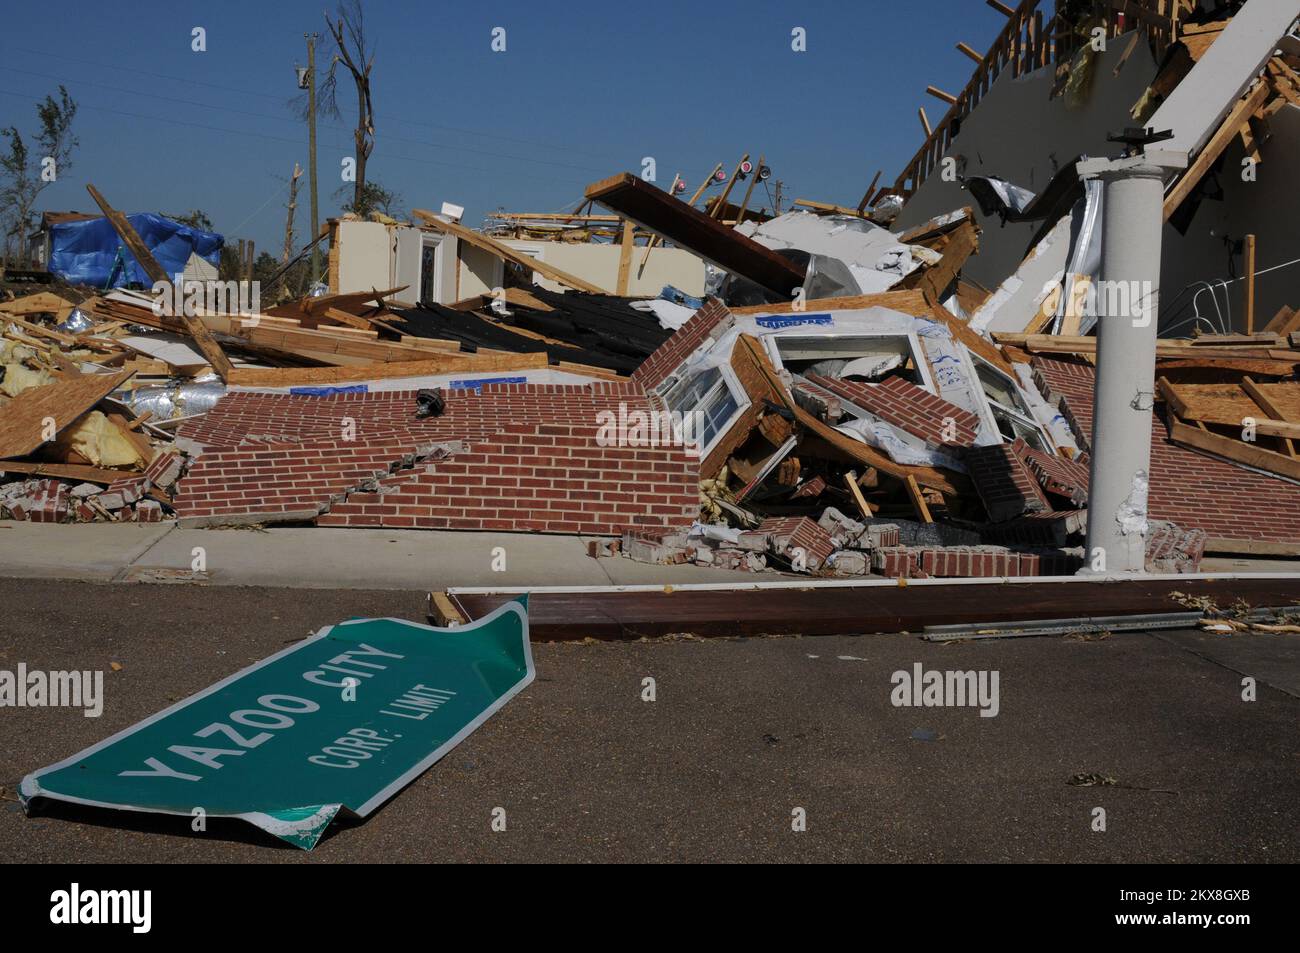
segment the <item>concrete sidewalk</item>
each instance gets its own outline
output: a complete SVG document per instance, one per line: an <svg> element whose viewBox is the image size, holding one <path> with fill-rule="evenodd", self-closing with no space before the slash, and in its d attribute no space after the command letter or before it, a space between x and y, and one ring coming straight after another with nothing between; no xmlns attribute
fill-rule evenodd
<svg viewBox="0 0 1300 953"><path fill-rule="evenodd" d="M43 524L0 522L0 577L136 582L199 581L217 585L335 589L405 590L473 586L607 585L738 581L779 578L773 574L756 574L692 566L655 566L618 558L593 559L586 554L585 540L575 536L447 531L324 528L220 529L185 529L174 524Z"/></svg>
<svg viewBox="0 0 1300 953"><path fill-rule="evenodd" d="M752 573L686 565L664 566L639 563L622 557L594 559L586 555L586 538L560 535L421 530L284 527L261 530L183 528L175 524L39 524L0 521L0 578L73 579L106 582L198 582L217 585L330 589L423 590L473 586L492 587L583 586L734 582L748 583L809 578L774 572ZM1203 572L1293 572L1300 569L1300 561L1236 558L1204 559Z"/></svg>

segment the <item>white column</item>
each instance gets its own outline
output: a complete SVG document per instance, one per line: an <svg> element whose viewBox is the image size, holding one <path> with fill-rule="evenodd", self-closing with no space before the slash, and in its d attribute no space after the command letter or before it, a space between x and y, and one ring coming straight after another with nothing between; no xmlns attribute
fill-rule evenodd
<svg viewBox="0 0 1300 953"><path fill-rule="evenodd" d="M1186 155L1153 152L1115 160L1084 160L1079 164L1080 177L1099 177L1104 188L1101 274L1096 289L1097 365L1092 436L1085 572L1143 572L1148 525L1147 519L1163 213L1164 179L1186 163Z"/></svg>

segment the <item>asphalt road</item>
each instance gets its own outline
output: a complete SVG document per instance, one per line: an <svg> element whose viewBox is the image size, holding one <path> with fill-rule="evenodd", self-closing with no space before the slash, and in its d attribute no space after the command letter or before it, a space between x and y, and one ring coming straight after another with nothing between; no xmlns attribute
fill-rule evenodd
<svg viewBox="0 0 1300 953"><path fill-rule="evenodd" d="M538 680L468 739L364 822L335 827L312 853L302 853L237 822L210 822L206 835L191 833L188 820L59 807L28 818L13 798L22 775L58 761L326 625L353 616L390 615L423 620L424 593L218 588L0 580L0 669L104 669L106 708L98 720L69 709L0 708L0 856L10 862L799 861L1300 862L1300 636L1242 636L1226 639L1196 633L1119 634L1103 639L1039 638L932 644L910 635L535 645ZM919 661L928 669L997 670L1001 712L982 719L975 709L893 707L890 675ZM1081 773L1112 778L1113 786L1079 786L1068 782ZM1259 679L1257 701L1241 700L1243 672ZM495 807L506 808L507 830L490 829ZM1106 809L1106 831L1091 830L1094 807ZM645 676L656 679L656 701L641 700ZM807 830L791 830L795 807L806 810Z"/></svg>

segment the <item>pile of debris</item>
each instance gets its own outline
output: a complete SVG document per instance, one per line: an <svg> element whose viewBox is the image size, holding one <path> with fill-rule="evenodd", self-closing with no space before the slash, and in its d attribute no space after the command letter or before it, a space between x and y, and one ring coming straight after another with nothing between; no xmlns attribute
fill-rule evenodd
<svg viewBox="0 0 1300 953"><path fill-rule="evenodd" d="M174 447L172 435L123 401L121 392L136 370L122 367L130 352L94 335L82 336L42 323L60 321L63 329L85 320L78 301L53 292L45 291L0 304L0 475L0 516L36 522L159 521L174 513L171 492L186 468L186 457Z"/></svg>

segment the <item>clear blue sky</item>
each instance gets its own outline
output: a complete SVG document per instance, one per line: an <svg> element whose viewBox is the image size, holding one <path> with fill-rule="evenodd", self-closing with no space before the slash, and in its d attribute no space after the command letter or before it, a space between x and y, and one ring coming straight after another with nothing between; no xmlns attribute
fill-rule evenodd
<svg viewBox="0 0 1300 953"><path fill-rule="evenodd" d="M661 187L680 170L693 188L718 160L733 165L742 152L764 153L787 196L856 204L877 167L891 181L921 143L918 105L936 122L947 107L923 92L928 83L956 92L968 80L973 64L953 47L959 39L984 51L1005 19L979 0L788 2L769 0L637 3L625 0L503 3L366 0L366 27L377 52L373 83L378 137L368 176L401 194L404 209L461 203L474 226L491 210L554 211L575 205L587 183L620 171L639 171L642 156L655 156ZM108 4L75 0L69 4L9 3L0 40L0 125L35 132L35 102L63 82L79 104L75 166L41 195L40 210L93 209L84 185L91 181L125 212L205 210L226 238L247 237L278 256L282 243L288 177L295 161L307 164L306 130L287 105L296 92L293 66L305 60L304 31L324 32L322 0L169 0ZM322 123L319 141L321 220L336 212L341 158L350 154L355 97L349 80L340 90L341 120ZM808 52L791 51L791 29L806 28ZM191 52L191 29L206 28L207 52ZM506 28L507 52L491 52L491 29ZM305 187L299 205L299 242L309 229ZM323 34L317 65L328 66L331 46Z"/></svg>

